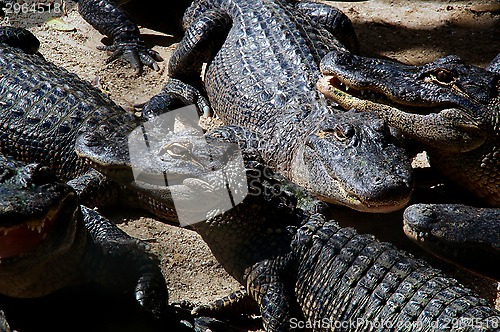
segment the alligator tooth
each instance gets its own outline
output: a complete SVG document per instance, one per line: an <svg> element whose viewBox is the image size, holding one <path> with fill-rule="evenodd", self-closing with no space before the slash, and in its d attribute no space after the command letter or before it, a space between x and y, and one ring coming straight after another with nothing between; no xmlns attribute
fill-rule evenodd
<svg viewBox="0 0 500 332"><path fill-rule="evenodd" d="M345 89L346 93L349 89L349 86L346 85Z"/></svg>
<svg viewBox="0 0 500 332"><path fill-rule="evenodd" d="M42 224L37 225L36 228L37 232L40 234L42 230L43 226L44 223L42 221Z"/></svg>
<svg viewBox="0 0 500 332"><path fill-rule="evenodd" d="M9 233L10 229L9 228L5 228L3 229L2 230L4 236L5 236Z"/></svg>

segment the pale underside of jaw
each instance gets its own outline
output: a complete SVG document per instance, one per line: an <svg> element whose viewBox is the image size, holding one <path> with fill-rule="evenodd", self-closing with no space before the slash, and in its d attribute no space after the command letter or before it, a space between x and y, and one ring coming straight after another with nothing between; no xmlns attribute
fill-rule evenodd
<svg viewBox="0 0 500 332"><path fill-rule="evenodd" d="M321 199L329 203L346 206L353 209L361 212L374 213L388 213L393 212L399 210L403 208L408 204L409 198L401 200L397 202L380 202L365 200L358 198L354 195L347 193L344 189L340 187L340 191L344 193L343 199L332 200L328 198L318 195Z"/></svg>
<svg viewBox="0 0 500 332"><path fill-rule="evenodd" d="M388 97L383 94L367 88L365 89L357 88L350 86L342 81L337 77L333 75L322 76L317 83L317 89L328 98L334 101L346 109L356 109L360 111L368 111L382 108L386 108L395 111L400 111L400 110L381 102L384 100L387 101Z"/></svg>
<svg viewBox="0 0 500 332"><path fill-rule="evenodd" d="M316 85L318 90L328 98L337 103L345 109L356 109L360 111L370 111L400 113L410 113L418 115L423 115L433 113L449 112L450 108L443 104L443 105L434 104L430 102L418 104L414 104L401 100L372 87L354 87L343 81L338 77L334 75L326 75L319 79ZM453 110L457 108L451 108Z"/></svg>

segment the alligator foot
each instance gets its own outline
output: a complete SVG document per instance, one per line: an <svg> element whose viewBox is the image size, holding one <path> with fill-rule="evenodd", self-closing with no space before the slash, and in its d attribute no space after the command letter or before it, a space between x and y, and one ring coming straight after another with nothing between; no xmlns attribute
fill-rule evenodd
<svg viewBox="0 0 500 332"><path fill-rule="evenodd" d="M160 69L156 61L163 61L163 58L155 51L146 47L141 39L130 35L129 38L121 40L115 40L113 44L108 46L98 46L97 48L104 51L111 52L111 54L106 61L107 64L121 57L128 62L129 62L137 75L141 74L143 65L145 65L156 71Z"/></svg>
<svg viewBox="0 0 500 332"><path fill-rule="evenodd" d="M221 298L215 300L209 303L196 306L191 310L192 315L222 314L226 311L232 311L234 310L238 312L258 312L258 309L254 300L250 298L245 290L237 290L239 291L232 292L228 295Z"/></svg>
<svg viewBox="0 0 500 332"><path fill-rule="evenodd" d="M196 306L191 310L191 314L195 316L194 320L194 324L196 331L243 331L243 330L215 318L216 317L223 319L227 318L232 320L236 317L253 320L249 315L260 315L257 303L249 296L245 290L238 290L228 295L213 301L209 303ZM260 318L258 323L260 326Z"/></svg>
<svg viewBox="0 0 500 332"><path fill-rule="evenodd" d="M211 113L208 101L198 89L177 79L170 78L168 82L160 94L154 96L143 106L142 116L147 119L150 119L163 113L177 109L188 105L195 104L197 108L199 115L203 115L207 116Z"/></svg>
<svg viewBox="0 0 500 332"><path fill-rule="evenodd" d="M151 313L155 318L161 318L165 312L168 295L167 287L156 257L148 251L147 245L140 240L132 238L112 224L93 210L81 205L85 224L99 252L103 252L103 256L101 269L104 271L96 281L101 284L118 287L118 289L128 289L131 285L135 288L132 291L138 304L147 312Z"/></svg>
<svg viewBox="0 0 500 332"><path fill-rule="evenodd" d="M81 0L79 3L79 12L83 18L93 26L100 32L113 40L113 44L109 46L104 46L98 47L98 49L112 52L111 56L107 59L108 63L120 57L128 61L137 74L142 73L143 64L155 70L160 70L156 61L164 61L157 52L146 47L141 37L137 25L132 22L124 11L117 5L107 0Z"/></svg>

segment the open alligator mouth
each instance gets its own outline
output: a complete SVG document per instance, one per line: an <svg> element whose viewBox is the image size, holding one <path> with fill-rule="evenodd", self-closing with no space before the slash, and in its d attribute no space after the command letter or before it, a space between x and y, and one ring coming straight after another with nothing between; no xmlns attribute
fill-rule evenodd
<svg viewBox="0 0 500 332"><path fill-rule="evenodd" d="M324 75L317 83L317 89L327 97L346 109L356 109L362 111L367 111L379 108L382 106L393 108L415 114L421 114L438 113L449 105L442 105L420 104L416 105L397 98L381 91L374 87L356 87L344 80L340 76L332 75Z"/></svg>
<svg viewBox="0 0 500 332"><path fill-rule="evenodd" d="M62 211L68 211L64 208L67 203L67 200L75 194L71 193L61 200L58 205L52 207L47 211L43 217L38 217L34 219L26 221L21 224L9 227L0 227L0 260L7 258L19 257L32 252L42 245L45 239L51 235L53 230L61 223L66 223L72 218Z"/></svg>

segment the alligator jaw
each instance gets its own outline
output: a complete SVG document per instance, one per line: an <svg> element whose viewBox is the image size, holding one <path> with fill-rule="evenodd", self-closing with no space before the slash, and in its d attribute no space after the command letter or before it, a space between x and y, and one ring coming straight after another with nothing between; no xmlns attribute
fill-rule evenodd
<svg viewBox="0 0 500 332"><path fill-rule="evenodd" d="M339 77L334 75L325 75L317 81L317 89L328 98L339 104L342 107L346 109L355 109L359 111L377 111L382 112L390 110L394 112L401 112L401 110L380 101L390 99L384 94L373 90L357 88L349 85ZM411 110L412 113L418 113L418 109L412 110Z"/></svg>
<svg viewBox="0 0 500 332"><path fill-rule="evenodd" d="M481 121L467 111L460 108L449 108L422 106L416 110L403 104L396 107L380 102L359 98L355 95L363 95L350 88L337 76L331 75L324 75L317 83L317 89L327 97L346 109L354 109L361 112L374 112L384 119L388 124L401 130L404 134L436 149L449 152L466 152L477 148L485 142L487 134L481 128ZM381 95L375 91L375 95ZM427 128L423 131L419 128ZM427 112L422 114L423 109ZM389 98L382 98L388 101Z"/></svg>
<svg viewBox="0 0 500 332"><path fill-rule="evenodd" d="M345 191L344 191L342 187L339 187L340 191L344 192L345 202L340 200L334 201L323 196L317 195L320 199L326 202L333 204L343 205L353 209L361 212L372 213L388 213L400 210L404 208L409 202L409 197L398 202L393 203L373 202L365 201L352 195Z"/></svg>
<svg viewBox="0 0 500 332"><path fill-rule="evenodd" d="M19 225L8 227L0 227L0 265L2 260L19 258L37 250L42 244L46 238L50 237L54 229L64 223L68 223L73 219L62 212L67 210L63 209L67 204L68 200L74 197L75 193L69 193L66 197L62 198L58 204L50 208L43 217L38 218L26 221Z"/></svg>
<svg viewBox="0 0 500 332"><path fill-rule="evenodd" d="M317 197L326 202L331 204L342 205L361 212L374 213L387 213L396 211L405 207L410 199L411 190L406 194L401 193L400 197L392 197L389 199L384 199L380 197L364 197L350 190L336 177L334 172L330 171L326 166L320 162L320 156L310 147L305 146L299 149L292 165L291 177L293 181L310 191ZM314 156L308 158L309 162L304 161L304 152L306 149L309 156ZM319 186L317 181L311 181L311 179L318 179L322 179L321 183L324 186ZM312 187L312 183L316 183L316 186Z"/></svg>

